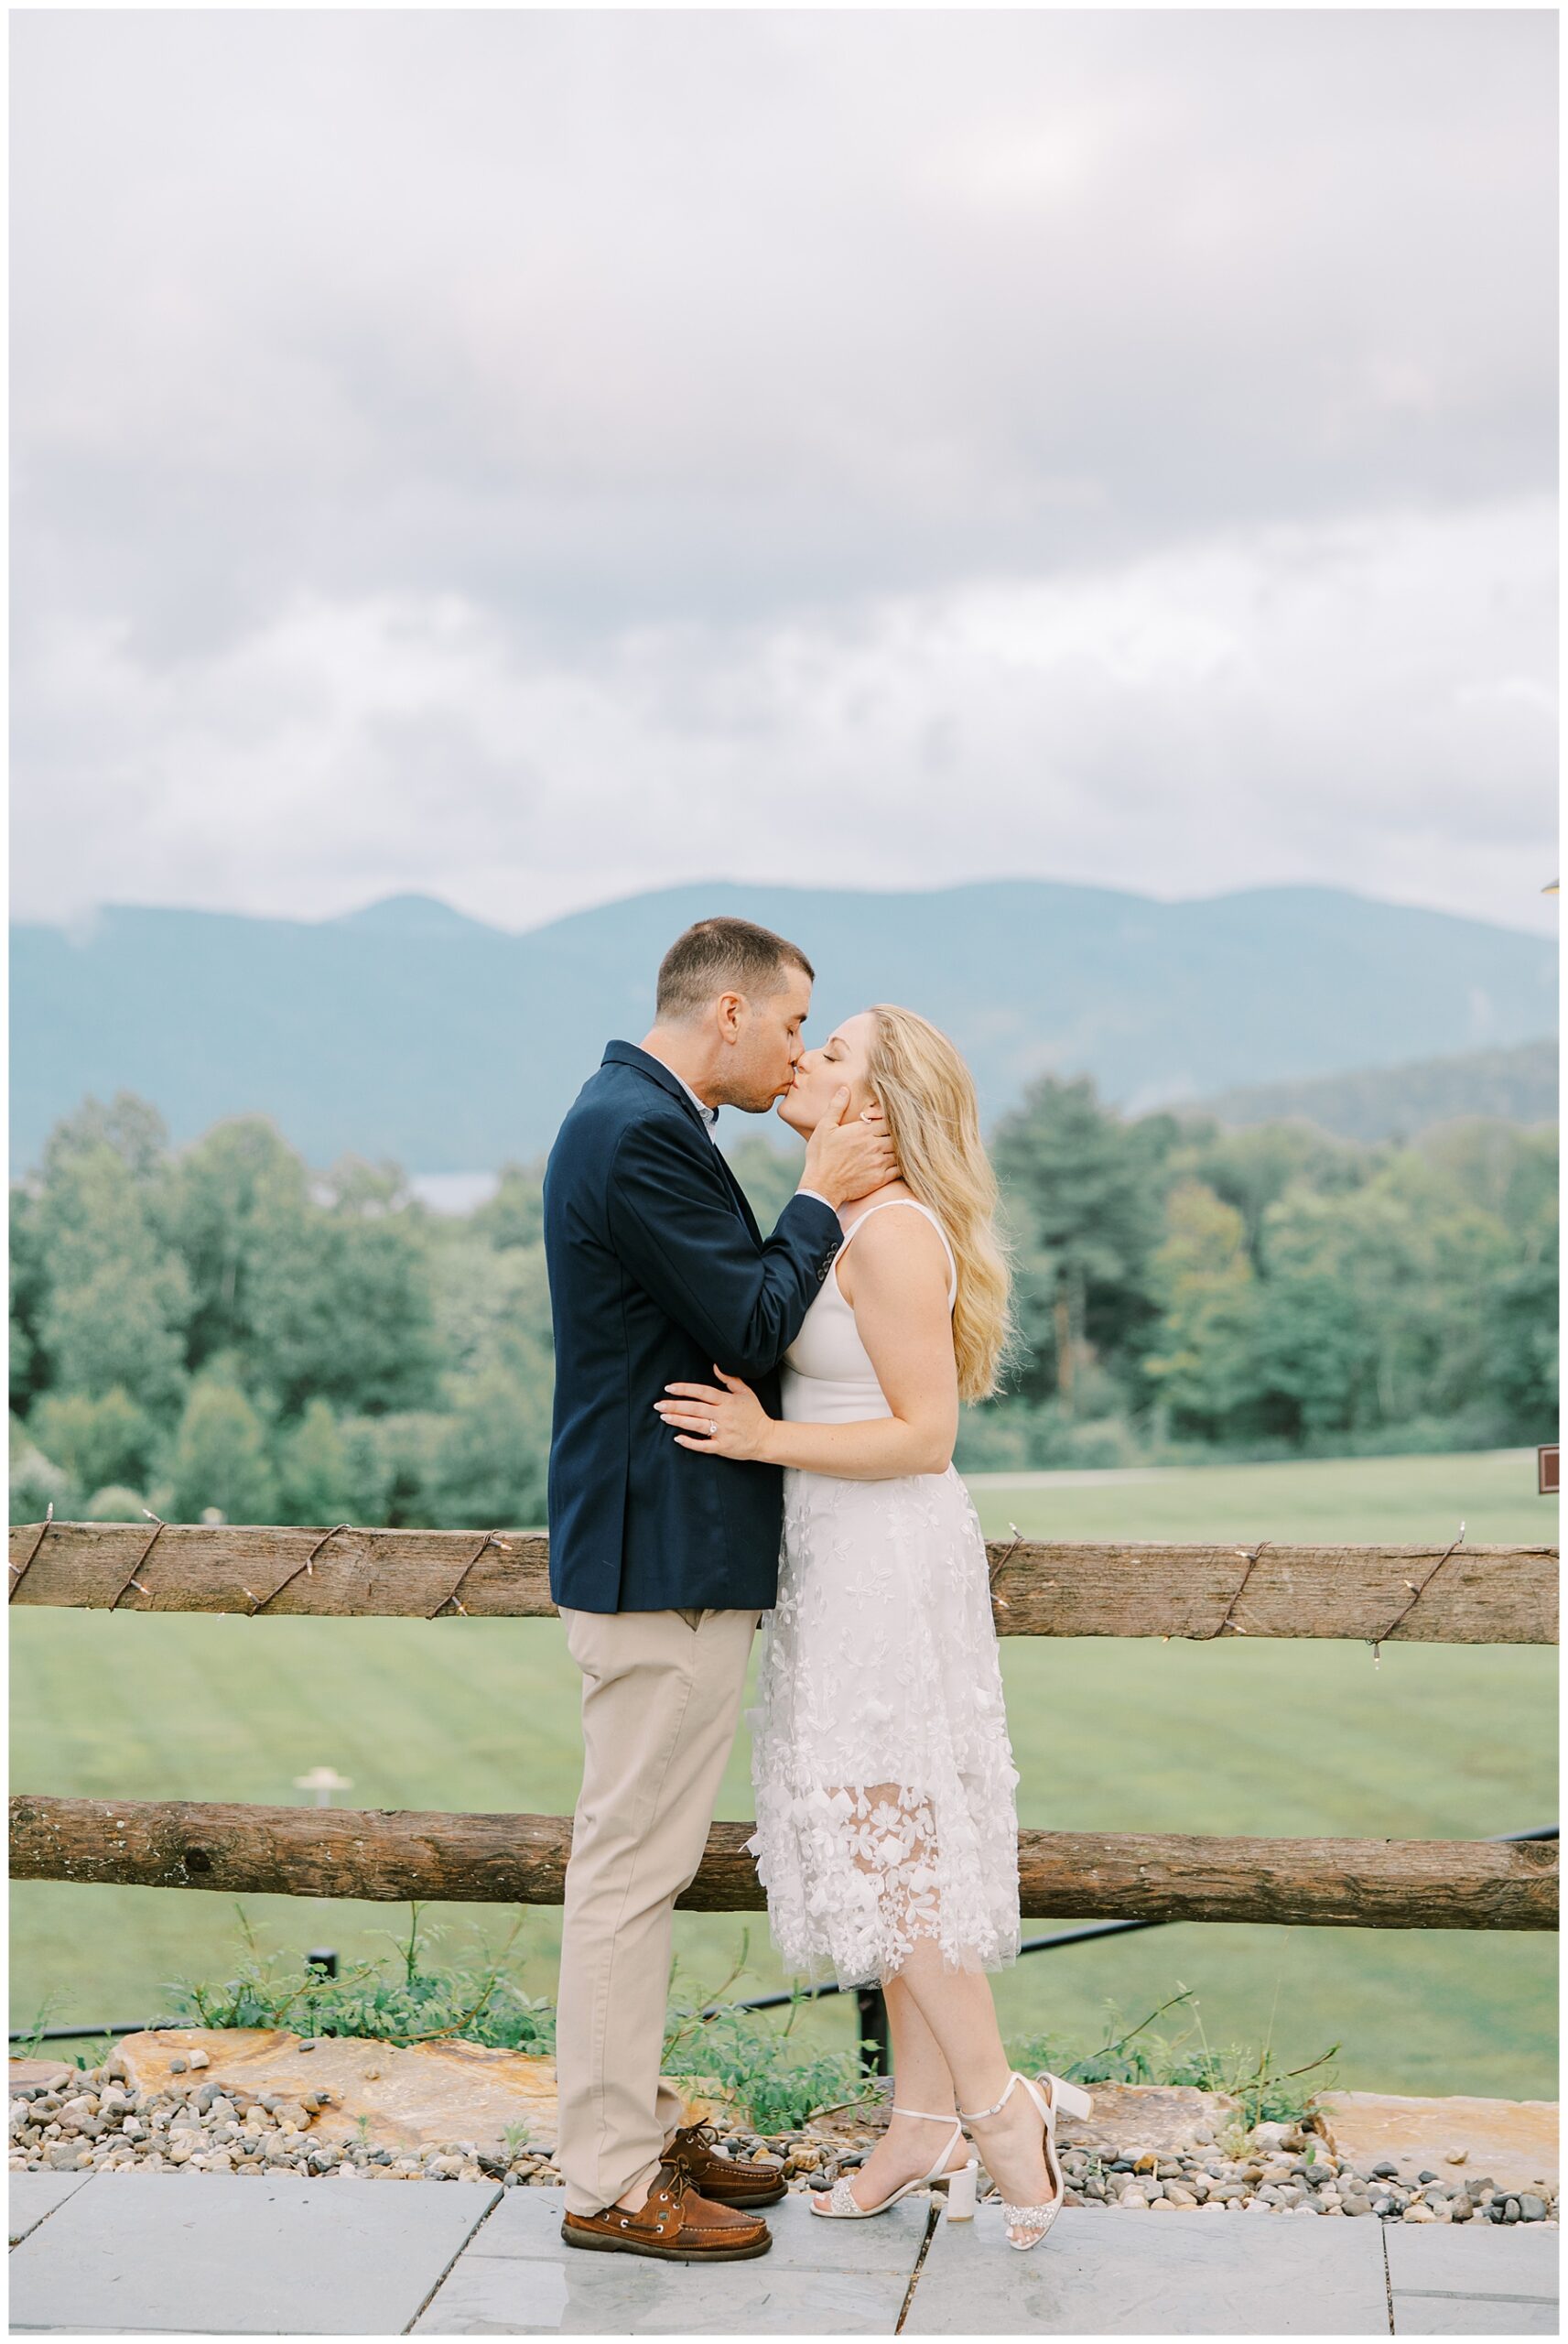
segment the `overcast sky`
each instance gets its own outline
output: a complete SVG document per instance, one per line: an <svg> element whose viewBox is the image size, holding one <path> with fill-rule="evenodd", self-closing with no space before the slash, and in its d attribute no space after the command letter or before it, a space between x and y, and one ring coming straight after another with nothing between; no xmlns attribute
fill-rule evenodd
<svg viewBox="0 0 1568 2344"><path fill-rule="evenodd" d="M1322 881L1543 930L1553 927L1555 637L1555 18L1548 10L703 14L211 11L14 16L14 909L52 919L105 899L319 917L414 887L512 928L644 886L706 875L890 887L1030 874L1188 897L1279 881Z"/></svg>

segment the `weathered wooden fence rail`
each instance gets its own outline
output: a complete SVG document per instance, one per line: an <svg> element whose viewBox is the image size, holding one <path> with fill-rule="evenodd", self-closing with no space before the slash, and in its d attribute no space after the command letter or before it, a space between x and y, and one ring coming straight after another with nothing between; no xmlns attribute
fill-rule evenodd
<svg viewBox="0 0 1568 2344"><path fill-rule="evenodd" d="M288 1807L74 1799L22 1796L12 1799L12 1877L393 1901L560 1903L571 1834L568 1818L331 1810ZM1232 1838L1021 1830L1019 1837L1020 1900L1025 1916L1334 1924L1362 1926L1539 1930L1554 1926L1557 1848L1550 1843ZM716 1823L683 1907L712 1911L761 1909L765 1901L745 1843L752 1825Z"/></svg>
<svg viewBox="0 0 1568 2344"><path fill-rule="evenodd" d="M1219 1635L1467 1644L1544 1644L1557 1641L1557 1551L1553 1546L1157 1543L1017 1541L990 1544L995 1620L999 1634L1207 1639ZM10 1529L12 1599L18 1605L283 1616L538 1617L550 1614L546 1538L534 1531L475 1532L341 1528L50 1523Z"/></svg>
<svg viewBox="0 0 1568 2344"><path fill-rule="evenodd" d="M1001 1635L1323 1638L1460 1644L1554 1644L1558 1553L1552 1546L1032 1542L1017 1539L989 1547L996 1625ZM366 1899L559 1903L571 1837L568 1818L372 1812L20 1796L10 1803L13 1877ZM10 1571L14 1604L250 1616L520 1617L550 1614L546 1540L536 1532L49 1524L12 1527ZM1376 1927L1541 1930L1557 1926L1556 1844L1023 1832L1018 1847L1024 1915L1320 1924ZM684 1905L708 1910L756 1910L764 1901L745 1842L752 1824L716 1824Z"/></svg>

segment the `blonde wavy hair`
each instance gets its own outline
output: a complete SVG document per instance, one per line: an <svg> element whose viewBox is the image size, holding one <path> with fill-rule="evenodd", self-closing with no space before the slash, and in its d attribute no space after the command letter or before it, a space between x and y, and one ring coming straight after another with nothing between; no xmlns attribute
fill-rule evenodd
<svg viewBox="0 0 1568 2344"><path fill-rule="evenodd" d="M958 1276L953 1323L959 1395L964 1401L979 1401L994 1394L1012 1337L1010 1266L996 1225L998 1186L981 1138L975 1083L959 1052L939 1029L909 1009L881 1003L871 1007L875 1033L868 1056L867 1079L873 1097L880 1103L906 1186L938 1216L953 1247Z"/></svg>

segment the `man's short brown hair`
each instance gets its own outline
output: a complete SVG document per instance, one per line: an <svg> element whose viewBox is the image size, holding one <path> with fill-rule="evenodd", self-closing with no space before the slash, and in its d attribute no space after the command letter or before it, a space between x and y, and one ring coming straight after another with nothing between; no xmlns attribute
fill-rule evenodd
<svg viewBox="0 0 1568 2344"><path fill-rule="evenodd" d="M811 981L816 973L801 949L773 932L743 919L719 917L697 922L685 931L669 949L659 966L655 1015L677 1022L696 1014L722 992L732 991L752 1000L769 997L784 988L786 969L798 969Z"/></svg>

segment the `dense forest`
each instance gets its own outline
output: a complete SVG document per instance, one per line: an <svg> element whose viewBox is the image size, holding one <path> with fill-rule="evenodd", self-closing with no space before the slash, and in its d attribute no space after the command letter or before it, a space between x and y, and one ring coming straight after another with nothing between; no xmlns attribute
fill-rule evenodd
<svg viewBox="0 0 1568 2344"><path fill-rule="evenodd" d="M106 1108L92 1099L52 1129L35 1176L11 1188L11 1518L139 1518L144 1504L170 1519L517 1526L543 1520L552 1364L538 1166L508 1165L492 1200L463 1217L435 1214L412 1195L398 1167L348 1158L316 1175L265 1117L232 1118L176 1153L156 1107L124 1091ZM1358 1145L1293 1120L1238 1130L1162 1112L1125 1120L1100 1103L1090 1080L1046 1078L996 1125L991 1142L1017 1274L1018 1339L1004 1394L966 1414L957 1460L970 1470L1486 1447L1553 1438L1556 1419L1556 1130L1478 1119L1436 1126L1408 1144ZM795 1183L795 1164L754 1134L730 1152L766 1228Z"/></svg>

